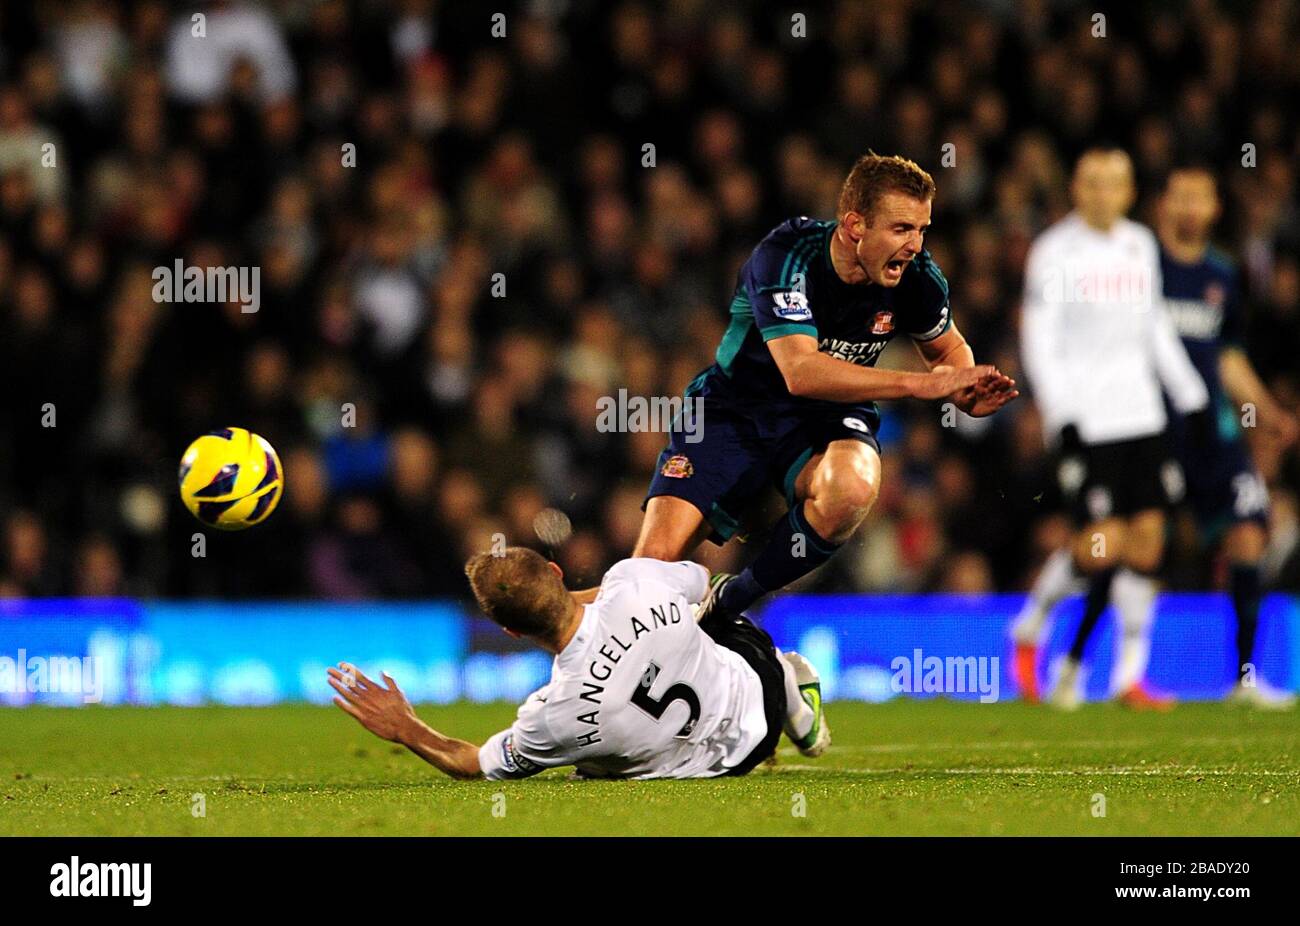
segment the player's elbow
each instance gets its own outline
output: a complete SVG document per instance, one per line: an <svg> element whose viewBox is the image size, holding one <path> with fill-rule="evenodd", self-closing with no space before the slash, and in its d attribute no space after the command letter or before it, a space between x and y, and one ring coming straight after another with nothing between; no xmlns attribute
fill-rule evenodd
<svg viewBox="0 0 1300 926"><path fill-rule="evenodd" d="M780 369L787 389L790 395L798 397L807 397L809 387L804 365L796 362L781 365Z"/></svg>

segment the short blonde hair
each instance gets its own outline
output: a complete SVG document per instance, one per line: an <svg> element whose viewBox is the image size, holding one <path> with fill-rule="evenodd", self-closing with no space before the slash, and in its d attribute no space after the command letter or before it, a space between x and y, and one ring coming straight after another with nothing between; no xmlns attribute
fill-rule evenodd
<svg viewBox="0 0 1300 926"><path fill-rule="evenodd" d="M529 637L546 637L560 627L567 617L572 606L572 600L559 575L551 569L548 561L533 549L515 546L498 553L480 552L469 558L465 565L465 572L479 606L491 619L503 627Z"/></svg>
<svg viewBox="0 0 1300 926"><path fill-rule="evenodd" d="M936 188L932 176L913 161L899 156L884 156L869 152L856 161L843 184L839 198L837 219L849 212L854 212L864 216L870 222L880 198L887 192L897 192L919 200L930 200L935 196Z"/></svg>

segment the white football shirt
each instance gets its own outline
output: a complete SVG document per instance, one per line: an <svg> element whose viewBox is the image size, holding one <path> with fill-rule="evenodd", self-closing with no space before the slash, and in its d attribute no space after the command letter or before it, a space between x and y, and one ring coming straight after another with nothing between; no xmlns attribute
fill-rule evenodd
<svg viewBox="0 0 1300 926"><path fill-rule="evenodd" d="M1049 440L1068 424L1075 424L1084 442L1091 444L1148 437L1163 432L1167 423L1161 392L1162 384L1181 414L1203 409L1209 401L1206 386L1187 355L1163 301L1158 245L1152 231L1137 222L1123 218L1105 233L1090 226L1074 212L1044 231L1034 242L1027 257L1021 325L1022 360Z"/></svg>
<svg viewBox="0 0 1300 926"><path fill-rule="evenodd" d="M523 778L552 767L575 765L580 774L590 777L665 778L714 777L740 764L768 733L759 676L736 652L716 644L695 622L691 605L701 601L707 592L708 571L697 563L635 558L619 562L606 573L595 601L586 606L577 632L555 659L550 682L527 698L511 727L496 734L479 749L480 765L487 779Z"/></svg>

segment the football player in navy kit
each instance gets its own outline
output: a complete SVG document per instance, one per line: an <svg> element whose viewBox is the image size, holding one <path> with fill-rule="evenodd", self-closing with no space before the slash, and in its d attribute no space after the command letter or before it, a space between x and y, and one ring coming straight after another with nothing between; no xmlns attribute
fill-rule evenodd
<svg viewBox="0 0 1300 926"><path fill-rule="evenodd" d="M686 559L704 538L721 545L737 531L743 511L764 486L772 485L785 495L790 510L775 523L769 542L740 575L715 575L704 610L737 615L765 594L785 586L827 561L863 521L878 494L880 479L877 400L908 398L949 401L972 417L990 415L1018 395L1014 382L991 366L975 366L972 350L952 321L946 279L922 243L930 224L934 183L929 174L907 159L869 154L857 160L843 185L834 222L797 217L770 231L741 268L730 309L730 322L712 363L685 389L686 398L702 400L703 439L673 429L646 497L644 521L633 555L673 562ZM884 346L900 332L913 340L929 368L925 373L873 369Z"/></svg>
<svg viewBox="0 0 1300 926"><path fill-rule="evenodd" d="M1258 378L1242 347L1238 276L1230 259L1210 244L1211 231L1220 211L1214 174L1200 167L1187 167L1171 172L1161 199L1158 230L1166 303L1189 355L1208 386L1215 425L1205 446L1193 455L1180 428L1175 425L1187 487L1187 496L1205 542L1218 545L1229 564L1229 589L1237 619L1237 667L1230 699L1262 708L1292 707L1296 696L1272 688L1254 672L1254 650L1258 612L1262 596L1260 566L1267 543L1268 492L1265 483L1253 463L1241 431L1243 414L1286 444L1295 440L1299 430L1295 418L1278 404Z"/></svg>

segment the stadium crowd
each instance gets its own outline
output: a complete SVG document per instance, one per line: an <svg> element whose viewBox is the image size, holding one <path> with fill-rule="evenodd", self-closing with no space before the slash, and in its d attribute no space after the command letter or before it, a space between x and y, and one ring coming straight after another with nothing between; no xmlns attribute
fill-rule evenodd
<svg viewBox="0 0 1300 926"><path fill-rule="evenodd" d="M0 596L100 595L365 598L468 594L460 564L498 534L555 555L578 585L630 552L663 434L599 432L596 401L603 395L675 396L713 358L739 265L769 228L794 214L830 217L844 172L864 150L907 155L932 172L939 188L928 245L950 282L954 315L979 357L1017 376L1017 318L1023 260L1031 237L1065 212L1069 164L1086 145L1103 138L1124 145L1136 161L1144 220L1167 168L1184 157L1215 165L1227 207L1219 239L1239 261L1249 289L1247 347L1263 378L1289 407L1300 406L1300 221L1297 198L1300 9L1283 0L1236 3L1130 3L1098 25L1090 6L1063 2L802 2L806 35L784 5L692 1L504 3L506 36L494 36L487 6L430 0L171 4L157 0L71 0L0 8ZM938 405L896 402L885 409L883 494L857 538L812 582L824 588L978 591L1023 588L1067 527L1050 501L1048 463L1033 402L1023 398L993 418L944 427ZM193 556L196 524L175 497L176 463L193 437L227 424L253 428L281 451L287 494L268 523L237 535L206 531L206 556ZM190 266L259 266L261 307L154 301L151 271L180 259ZM1271 579L1300 589L1297 453L1250 434L1274 498ZM1223 573L1182 520L1168 567L1176 588L1215 587ZM548 507L564 512L573 532L541 531L534 524ZM704 551L715 568L739 563L746 546ZM889 363L918 364L906 344L891 346Z"/></svg>

